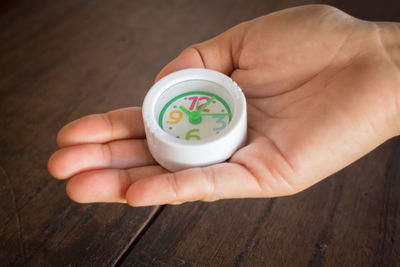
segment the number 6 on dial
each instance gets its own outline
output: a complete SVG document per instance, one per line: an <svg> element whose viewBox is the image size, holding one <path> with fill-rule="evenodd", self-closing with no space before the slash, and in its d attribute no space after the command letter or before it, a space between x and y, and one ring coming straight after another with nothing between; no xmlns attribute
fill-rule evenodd
<svg viewBox="0 0 400 267"><path fill-rule="evenodd" d="M198 140L200 140L200 136L192 133L197 132L201 131L198 129L191 129L193 130L189 130L186 134L185 139L188 140L192 138L194 138Z"/></svg>

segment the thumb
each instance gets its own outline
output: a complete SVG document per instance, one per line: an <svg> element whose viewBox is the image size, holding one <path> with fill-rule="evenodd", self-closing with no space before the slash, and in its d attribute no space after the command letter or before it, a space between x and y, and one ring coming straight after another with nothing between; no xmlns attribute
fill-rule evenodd
<svg viewBox="0 0 400 267"><path fill-rule="evenodd" d="M229 76L234 70L236 65L235 63L240 45L235 45L241 43L243 32L241 25L239 25L225 32L210 40L193 45L183 50L180 55L167 64L157 75L155 81L156 82L163 77L173 72L188 68L205 68L215 70L223 73Z"/></svg>

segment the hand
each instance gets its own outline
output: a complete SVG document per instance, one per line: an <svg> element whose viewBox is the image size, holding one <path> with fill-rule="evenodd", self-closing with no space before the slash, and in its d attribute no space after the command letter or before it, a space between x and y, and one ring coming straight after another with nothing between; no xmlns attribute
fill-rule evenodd
<svg viewBox="0 0 400 267"><path fill-rule="evenodd" d="M158 74L157 80L171 72L186 68L196 67L213 69L231 76L242 88L247 98L248 106L248 144L234 154L228 162L202 168L196 168L170 173L155 163L147 149L141 116L141 109L137 107L118 110L103 114L91 115L70 123L59 132L58 141L60 148L49 160L49 171L55 178L68 179L67 193L76 202L126 202L134 206L153 205L200 200L209 201L225 198L272 197L294 194L312 185L337 171L359 158L399 132L399 104L400 76L397 52L391 48L399 46L398 25L389 23L375 23L358 20L334 8L323 6L305 6L280 11L236 26L213 39L187 48Z"/></svg>

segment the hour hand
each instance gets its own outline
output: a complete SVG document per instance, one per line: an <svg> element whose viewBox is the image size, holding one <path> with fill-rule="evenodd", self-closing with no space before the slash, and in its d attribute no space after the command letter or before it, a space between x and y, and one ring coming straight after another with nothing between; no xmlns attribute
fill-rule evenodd
<svg viewBox="0 0 400 267"><path fill-rule="evenodd" d="M179 108L180 110L189 116L190 116L191 112L186 108L184 106L180 105Z"/></svg>

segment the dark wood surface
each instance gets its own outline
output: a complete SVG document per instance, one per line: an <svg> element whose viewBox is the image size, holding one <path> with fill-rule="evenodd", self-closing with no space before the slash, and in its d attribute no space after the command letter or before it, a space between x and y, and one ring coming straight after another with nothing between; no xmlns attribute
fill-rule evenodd
<svg viewBox="0 0 400 267"><path fill-rule="evenodd" d="M65 195L65 182L52 179L46 169L47 159L56 149L55 137L58 130L69 121L85 115L128 106L140 105L146 92L160 68L190 44L210 38L240 22L283 8L315 2L311 1L227 1L144 1L70 1L2 1L0 7L0 265L59 266L147 266L151 265L228 266L400 266L400 138L392 139L358 161L313 187L295 196L272 199L225 200L214 203L190 203L178 206L135 208L117 204L75 204ZM324 1L363 19L400 21L400 4L397 0L379 1Z"/></svg>

